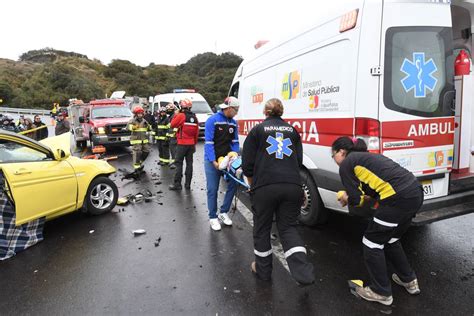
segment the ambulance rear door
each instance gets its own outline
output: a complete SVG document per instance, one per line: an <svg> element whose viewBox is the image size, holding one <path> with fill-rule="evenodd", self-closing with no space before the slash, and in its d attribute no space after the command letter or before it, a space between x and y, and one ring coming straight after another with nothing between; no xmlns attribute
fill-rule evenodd
<svg viewBox="0 0 474 316"><path fill-rule="evenodd" d="M449 3L420 0L416 1L384 0L382 23L382 34L380 64L383 68L380 90L379 112L380 130L380 149L383 154L391 158L415 174L423 185L426 200L448 194L449 176L453 159L454 125L453 100L454 96L451 20Z"/></svg>

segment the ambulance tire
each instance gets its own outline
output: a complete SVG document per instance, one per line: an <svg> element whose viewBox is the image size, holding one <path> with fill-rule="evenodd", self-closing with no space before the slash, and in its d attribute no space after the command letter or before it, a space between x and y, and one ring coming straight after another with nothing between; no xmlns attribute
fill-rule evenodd
<svg viewBox="0 0 474 316"><path fill-rule="evenodd" d="M309 226L313 226L326 223L328 218L328 210L324 206L320 197L317 187L314 182L310 174L304 170L300 171L301 178L303 181L303 189L307 199L306 205L303 205L298 220L302 223Z"/></svg>

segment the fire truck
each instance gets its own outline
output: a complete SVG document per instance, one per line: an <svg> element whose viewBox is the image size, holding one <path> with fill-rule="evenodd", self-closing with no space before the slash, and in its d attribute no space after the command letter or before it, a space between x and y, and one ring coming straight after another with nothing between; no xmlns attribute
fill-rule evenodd
<svg viewBox="0 0 474 316"><path fill-rule="evenodd" d="M73 131L77 147L87 147L87 141L92 148L99 145L108 146L129 146L131 132L126 128L127 124L133 115L127 103L122 99L102 99L100 100L93 100L86 104L74 104L70 106L70 111L72 119Z"/></svg>

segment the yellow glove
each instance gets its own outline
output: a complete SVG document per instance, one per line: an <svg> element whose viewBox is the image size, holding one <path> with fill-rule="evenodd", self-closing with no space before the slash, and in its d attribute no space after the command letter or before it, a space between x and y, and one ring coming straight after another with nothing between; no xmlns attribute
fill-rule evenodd
<svg viewBox="0 0 474 316"><path fill-rule="evenodd" d="M339 200L343 197L346 192L347 191L342 190L340 191L338 191L337 194L337 199Z"/></svg>
<svg viewBox="0 0 474 316"><path fill-rule="evenodd" d="M227 156L235 158L238 157L238 153L236 152L231 151L231 152L228 153Z"/></svg>

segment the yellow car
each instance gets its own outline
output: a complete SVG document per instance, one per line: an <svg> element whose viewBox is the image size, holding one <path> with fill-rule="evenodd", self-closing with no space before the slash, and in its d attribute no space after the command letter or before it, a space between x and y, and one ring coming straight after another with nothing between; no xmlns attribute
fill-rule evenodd
<svg viewBox="0 0 474 316"><path fill-rule="evenodd" d="M108 162L100 160L87 160L72 156L70 152L70 133L45 139L39 142L18 134L0 130L0 168L6 180L6 190L15 205L16 219L17 226L45 216L47 220L81 209L91 214L98 215L112 210L116 204L118 197L118 190L116 184L107 177L116 171Z"/></svg>

